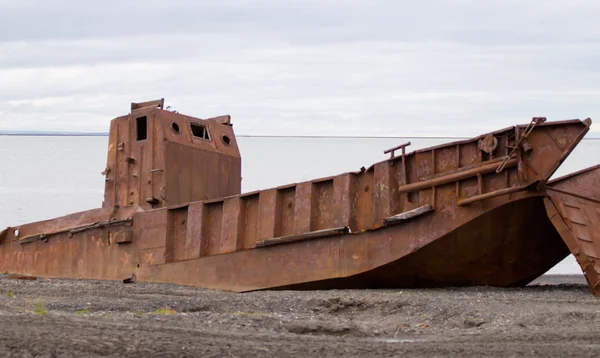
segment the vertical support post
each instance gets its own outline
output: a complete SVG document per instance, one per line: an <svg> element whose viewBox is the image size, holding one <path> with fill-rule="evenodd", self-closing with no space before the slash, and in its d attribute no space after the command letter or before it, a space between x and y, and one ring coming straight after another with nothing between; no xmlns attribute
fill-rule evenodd
<svg viewBox="0 0 600 358"><path fill-rule="evenodd" d="M436 172L435 149L433 149L431 150L432 156L432 174L435 174Z"/></svg>
<svg viewBox="0 0 600 358"><path fill-rule="evenodd" d="M373 194L375 214L375 225L383 225L383 219L392 215L391 210L391 199L390 176L390 170L391 166L389 161L378 163L374 165L374 190Z"/></svg>
<svg viewBox="0 0 600 358"><path fill-rule="evenodd" d="M276 203L277 189L268 189L260 192L259 195L259 202L258 215L259 219L257 240L260 241L274 237L276 221L278 216L276 212Z"/></svg>
<svg viewBox="0 0 600 358"><path fill-rule="evenodd" d="M206 252L202 252L202 239L204 216L204 202L193 202L188 205L187 218L186 243L187 250L186 251L186 259L194 259L206 255Z"/></svg>
<svg viewBox="0 0 600 358"><path fill-rule="evenodd" d="M239 239L240 223L240 199L237 195L233 197L224 199L221 230L220 237L220 253L226 253L238 250L242 248L242 244Z"/></svg>
<svg viewBox="0 0 600 358"><path fill-rule="evenodd" d="M350 185L350 174L346 174L334 177L333 181L334 191L333 196L334 218L334 227L345 227L350 226L351 214Z"/></svg>
<svg viewBox="0 0 600 358"><path fill-rule="evenodd" d="M407 167L405 151L405 147L402 147L402 159L401 157L402 163L402 185L406 185L408 184L407 171ZM402 194L403 196L403 203L402 207L404 212L406 209L406 204L410 203L410 197L408 192Z"/></svg>
<svg viewBox="0 0 600 358"><path fill-rule="evenodd" d="M312 188L312 182L305 182L301 183L297 183L295 195L294 222L294 233L299 234L311 231L311 220Z"/></svg>

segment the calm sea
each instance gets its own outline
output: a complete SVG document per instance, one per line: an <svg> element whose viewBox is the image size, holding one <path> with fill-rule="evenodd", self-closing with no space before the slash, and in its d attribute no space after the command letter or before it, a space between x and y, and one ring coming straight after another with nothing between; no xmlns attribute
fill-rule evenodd
<svg viewBox="0 0 600 358"><path fill-rule="evenodd" d="M102 202L104 182L101 172L105 168L108 137L48 137L0 136L0 228L51 218L73 212L99 207ZM447 139L341 138L278 138L240 137L238 141L242 155L242 188L244 192L358 170L362 166L368 167L373 163L384 159L383 150L407 141L412 143L410 150L422 148L451 141ZM555 177L596 164L600 159L600 140L583 140L560 168ZM572 256L551 269L551 273L582 273Z"/></svg>

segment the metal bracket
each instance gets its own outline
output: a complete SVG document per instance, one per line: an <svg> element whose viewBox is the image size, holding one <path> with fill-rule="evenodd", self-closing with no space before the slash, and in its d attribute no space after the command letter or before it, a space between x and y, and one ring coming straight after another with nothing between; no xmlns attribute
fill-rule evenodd
<svg viewBox="0 0 600 358"><path fill-rule="evenodd" d="M537 124L542 123L546 121L546 117L533 117L531 121L526 128L509 154L505 158L500 166L497 168L496 173L499 173L503 171L507 162L514 156L516 151L520 150L521 144L528 136L533 130ZM529 150L531 150L531 146L529 146Z"/></svg>

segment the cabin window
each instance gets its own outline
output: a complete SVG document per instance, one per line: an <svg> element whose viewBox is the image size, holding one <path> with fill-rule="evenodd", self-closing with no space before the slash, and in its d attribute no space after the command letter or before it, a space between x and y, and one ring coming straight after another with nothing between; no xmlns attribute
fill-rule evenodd
<svg viewBox="0 0 600 358"><path fill-rule="evenodd" d="M178 133L180 129L179 130L179 125L177 123L173 122L171 125L172 130L177 133Z"/></svg>
<svg viewBox="0 0 600 358"><path fill-rule="evenodd" d="M192 134L196 137L201 139L210 140L210 137L207 128L203 125L195 123L190 123L191 125Z"/></svg>
<svg viewBox="0 0 600 358"><path fill-rule="evenodd" d="M136 118L136 125L137 141L139 141L147 139L147 118L148 117L144 116L142 117Z"/></svg>

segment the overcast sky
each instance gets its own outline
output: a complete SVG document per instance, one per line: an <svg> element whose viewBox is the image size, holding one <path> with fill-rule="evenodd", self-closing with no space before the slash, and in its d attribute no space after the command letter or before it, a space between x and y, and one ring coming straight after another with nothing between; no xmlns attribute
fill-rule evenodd
<svg viewBox="0 0 600 358"><path fill-rule="evenodd" d="M237 134L296 135L363 135L367 136L472 135L528 121L534 116L546 116L550 120L591 117L600 120L600 1L480 1L376 1L331 0L199 1L50 1L0 0L0 129L92 131L107 131L110 118L128 113L130 102L162 98L177 111L202 118L231 113ZM598 123L591 130L600 130Z"/></svg>

